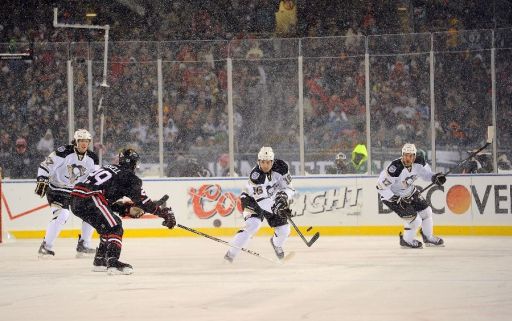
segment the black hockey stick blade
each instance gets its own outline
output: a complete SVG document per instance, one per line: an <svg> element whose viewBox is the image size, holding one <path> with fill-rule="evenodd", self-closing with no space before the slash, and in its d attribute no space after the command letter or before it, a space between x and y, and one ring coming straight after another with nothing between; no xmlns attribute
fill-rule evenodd
<svg viewBox="0 0 512 321"><path fill-rule="evenodd" d="M311 240L305 244L308 245L306 246L310 247L317 241L320 236L320 233L318 232L316 232L313 236Z"/></svg>
<svg viewBox="0 0 512 321"><path fill-rule="evenodd" d="M291 218L291 210L288 210L287 217L288 221L290 222L297 233L303 241L308 247L311 247L317 240L320 236L319 232L317 232L314 234L312 239L308 241Z"/></svg>
<svg viewBox="0 0 512 321"><path fill-rule="evenodd" d="M166 194L163 196L162 196L160 200L156 201L155 202L156 206L159 207L165 203L169 198L170 197Z"/></svg>

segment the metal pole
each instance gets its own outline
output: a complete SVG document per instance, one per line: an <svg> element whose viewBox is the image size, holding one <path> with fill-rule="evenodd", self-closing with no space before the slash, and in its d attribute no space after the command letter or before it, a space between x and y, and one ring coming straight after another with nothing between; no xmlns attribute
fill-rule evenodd
<svg viewBox="0 0 512 321"><path fill-rule="evenodd" d="M431 109L430 116L431 138L432 161L431 163L433 171L436 171L436 141L435 118L435 82L434 84L435 78L435 60L433 40L433 35L431 32L431 44L429 64L430 82L430 103Z"/></svg>
<svg viewBox="0 0 512 321"><path fill-rule="evenodd" d="M162 59L158 57L157 64L157 75L158 85L157 89L158 101L158 122L159 130L158 128L159 146L159 176L162 177L164 176L164 172L163 167L164 167L163 134L163 86L162 63Z"/></svg>
<svg viewBox="0 0 512 321"><path fill-rule="evenodd" d="M74 97L73 74L73 70L72 61L68 59L67 64L67 78L68 100L68 141L71 141L73 138L75 124L74 123Z"/></svg>
<svg viewBox="0 0 512 321"><path fill-rule="evenodd" d="M229 176L233 177L235 176L234 167L234 116L233 97L233 93L232 72L233 74L232 58L227 58L227 82L228 114L228 141L229 147L228 145L229 153Z"/></svg>
<svg viewBox="0 0 512 321"><path fill-rule="evenodd" d="M298 85L299 95L298 99L299 117L299 143L300 171L300 175L305 175L305 151L304 128L304 105L303 70L303 57L301 54L298 58Z"/></svg>
<svg viewBox="0 0 512 321"><path fill-rule="evenodd" d="M368 153L367 166L367 173L372 175L372 157L371 140L370 136L371 134L370 99L370 74L368 41L368 37L365 37L365 98L366 120L366 144Z"/></svg>
<svg viewBox="0 0 512 321"><path fill-rule="evenodd" d="M497 137L496 131L498 130L496 122L497 111L496 98L496 80L495 57L496 53L495 44L495 34L493 29L492 31L492 37L491 60L491 91L492 113L492 125L495 129L494 133L492 149L493 157L493 165L494 173L498 173L497 160L497 144L496 135Z"/></svg>

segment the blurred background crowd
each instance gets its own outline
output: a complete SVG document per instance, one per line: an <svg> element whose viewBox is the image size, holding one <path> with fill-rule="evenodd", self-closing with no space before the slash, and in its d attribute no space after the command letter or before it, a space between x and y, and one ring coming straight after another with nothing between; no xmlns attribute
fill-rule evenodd
<svg viewBox="0 0 512 321"><path fill-rule="evenodd" d="M103 32L96 30L54 28L52 7L59 7L59 23L110 25L110 46L108 62L109 89L104 91L106 103L104 145L98 144L99 116L94 119L96 151L104 153L106 161L113 161L119 148L129 145L143 151L145 163L158 163L158 94L157 60L162 59L164 144L167 176L225 176L229 173L228 140L228 91L226 59L233 58L233 93L236 172L246 175L261 144L272 145L286 161L298 160L299 129L297 56L303 56L304 112L304 132L307 172L319 174L334 173L333 167L343 154L347 162L357 160L350 168L352 173L366 173L368 168L358 163L372 152L374 174L389 160L399 156L397 151L403 143L412 141L425 150L431 150L431 106L434 98L436 143L439 153L454 151L463 154L482 143L486 128L492 121L492 74L495 74L499 167L509 170L512 150L512 3L500 0L484 1L403 0L399 1L227 0L193 2L185 1L56 1L43 3L30 1L8 1L0 9L0 54L30 52L31 60L1 58L0 64L0 163L5 175L14 178L34 178L39 162L58 146L68 143L68 112L69 90L67 61L72 61L75 128L88 128L89 78L86 61L92 61L94 107L98 101L103 63ZM369 98L372 150L366 151L366 100L365 53L369 54ZM434 97L431 96L430 58L431 45L434 52Z"/></svg>

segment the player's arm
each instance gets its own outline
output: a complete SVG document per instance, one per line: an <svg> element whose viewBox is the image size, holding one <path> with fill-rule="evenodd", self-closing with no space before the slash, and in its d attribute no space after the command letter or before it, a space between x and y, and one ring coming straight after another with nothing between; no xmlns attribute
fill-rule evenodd
<svg viewBox="0 0 512 321"><path fill-rule="evenodd" d="M137 176L133 175L132 182L128 191L127 196L134 201L134 207L142 209L143 213L139 217L146 213L150 213L154 215L158 216L164 219L162 225L167 227L171 229L176 225L176 220L173 212L171 206L163 207L150 199L145 191L142 187L142 181Z"/></svg>
<svg viewBox="0 0 512 321"><path fill-rule="evenodd" d="M44 161L40 163L37 173L35 193L41 197L45 196L48 188L49 182L49 177L54 173L57 168L61 166L65 159L59 156L58 156L56 152L52 152L48 157L46 157Z"/></svg>
<svg viewBox="0 0 512 321"><path fill-rule="evenodd" d="M429 164L425 162L425 164L419 168L418 175L423 179L427 181L430 181L437 185L441 186L442 185L446 182L446 176L445 174L440 172L438 173L433 173Z"/></svg>
<svg viewBox="0 0 512 321"><path fill-rule="evenodd" d="M384 169L380 174L377 182L377 186L376 186L379 194L381 195L384 200L390 200L394 195L394 194L391 189L391 185L395 182L397 178L392 176L388 173L388 169Z"/></svg>

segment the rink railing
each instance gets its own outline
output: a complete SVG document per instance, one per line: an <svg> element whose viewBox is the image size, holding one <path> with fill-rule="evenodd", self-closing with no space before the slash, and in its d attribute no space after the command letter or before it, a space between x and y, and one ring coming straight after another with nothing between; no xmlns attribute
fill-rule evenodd
<svg viewBox="0 0 512 321"><path fill-rule="evenodd" d="M319 231L322 236L335 235L397 235L402 229L402 220L383 205L379 200L375 186L377 178L373 176L357 176L337 177L320 176L316 177L297 177L293 183L297 191L291 206L295 222L308 237ZM447 183L442 187L435 187L424 193L427 200L431 202L436 233L440 235L512 235L512 175L483 175L479 176L449 176ZM220 179L144 179L144 185L148 195L157 200L164 194L171 196L167 204L172 207L179 223L212 235L230 237L243 225L239 196L247 179L237 178ZM33 193L34 180L5 180L2 187L2 222L4 238L42 238L51 215L46 201ZM169 230L161 226L161 219L147 214L141 219L123 219L126 237L160 237L193 236L182 229ZM75 216L71 216L60 237L77 237L82 222ZM270 235L273 231L265 224L259 235Z"/></svg>

